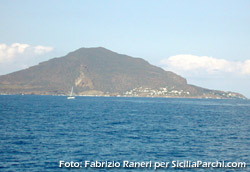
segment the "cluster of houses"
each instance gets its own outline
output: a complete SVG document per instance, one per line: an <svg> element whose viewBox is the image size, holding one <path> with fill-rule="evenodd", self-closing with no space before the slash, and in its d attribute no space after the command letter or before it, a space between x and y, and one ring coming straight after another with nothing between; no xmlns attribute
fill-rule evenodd
<svg viewBox="0 0 250 172"><path fill-rule="evenodd" d="M127 91L121 96L130 96L134 97L138 96L159 97L176 96L189 96L190 94L191 93L181 90L171 89L164 87L163 87L156 89L149 88L137 87L139 88L135 88L129 91Z"/></svg>

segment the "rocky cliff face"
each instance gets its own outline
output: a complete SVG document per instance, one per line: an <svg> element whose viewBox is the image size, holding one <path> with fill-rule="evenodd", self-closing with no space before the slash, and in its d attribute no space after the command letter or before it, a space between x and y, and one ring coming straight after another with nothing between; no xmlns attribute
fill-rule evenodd
<svg viewBox="0 0 250 172"><path fill-rule="evenodd" d="M237 93L228 93L220 91L216 91L202 88L187 84L186 79L172 72L164 70L150 64L146 61L140 58L135 58L113 52L104 48L98 47L100 48L82 48L70 53L63 57L59 58L55 58L24 70L19 71L6 75L0 76L0 94L56 94L68 94L72 86L74 86L75 94L80 95L92 95L135 96L170 97L196 97L219 98L244 98L244 96Z"/></svg>

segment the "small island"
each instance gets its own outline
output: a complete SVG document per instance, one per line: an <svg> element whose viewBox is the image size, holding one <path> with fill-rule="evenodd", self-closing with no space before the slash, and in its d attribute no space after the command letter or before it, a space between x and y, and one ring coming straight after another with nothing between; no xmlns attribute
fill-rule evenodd
<svg viewBox="0 0 250 172"><path fill-rule="evenodd" d="M130 97L163 97L186 98L203 98L226 99L230 99L234 98L241 99L246 99L244 95L237 93L212 90L188 84L186 79L170 71L166 71L159 67L150 64L142 58L136 58L114 52L102 47L95 48L81 48L75 51L69 53L65 56L59 58L55 58L38 64L29 68L5 75L0 76L0 94L26 94L49 95L69 95L72 85L74 88L74 94L77 96L107 96Z"/></svg>

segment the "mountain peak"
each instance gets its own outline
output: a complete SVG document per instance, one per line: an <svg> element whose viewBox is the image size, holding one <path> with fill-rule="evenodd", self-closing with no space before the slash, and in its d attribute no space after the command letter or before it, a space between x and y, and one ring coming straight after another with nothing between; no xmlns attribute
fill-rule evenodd
<svg viewBox="0 0 250 172"><path fill-rule="evenodd" d="M103 47L83 47L81 48L80 48L72 52L81 51L112 51Z"/></svg>
<svg viewBox="0 0 250 172"><path fill-rule="evenodd" d="M112 51L103 47L93 47L85 48L87 47L83 47L81 48L80 48L76 50L69 53L68 55L77 54L83 55L86 54L90 53L94 53L94 54L98 53L102 54L100 53L106 53L104 54L109 53L116 53Z"/></svg>

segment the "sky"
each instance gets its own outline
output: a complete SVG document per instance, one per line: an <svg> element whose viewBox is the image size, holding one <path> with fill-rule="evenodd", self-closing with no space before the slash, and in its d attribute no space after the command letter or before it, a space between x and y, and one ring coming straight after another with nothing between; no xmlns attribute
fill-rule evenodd
<svg viewBox="0 0 250 172"><path fill-rule="evenodd" d="M250 98L250 1L242 0L211 0L207 1L193 0L166 0L162 1L148 0L111 0L107 1L95 0L74 1L58 0L28 1L29 0L17 1L0 0L0 75L23 69L49 59L62 56L81 47L103 47L119 53L142 58L153 64L176 73L186 78L189 83L207 88L239 92Z"/></svg>

